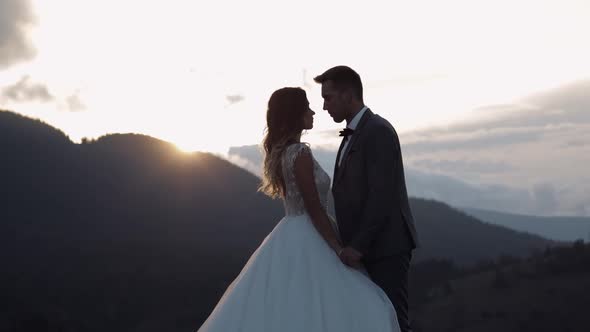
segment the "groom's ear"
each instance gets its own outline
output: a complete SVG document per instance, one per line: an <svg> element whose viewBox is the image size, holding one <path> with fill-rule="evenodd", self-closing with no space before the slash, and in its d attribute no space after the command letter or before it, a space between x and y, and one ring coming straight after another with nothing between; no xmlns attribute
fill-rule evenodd
<svg viewBox="0 0 590 332"><path fill-rule="evenodd" d="M351 89L346 89L342 91L342 99L347 103L351 103L353 98L353 94Z"/></svg>

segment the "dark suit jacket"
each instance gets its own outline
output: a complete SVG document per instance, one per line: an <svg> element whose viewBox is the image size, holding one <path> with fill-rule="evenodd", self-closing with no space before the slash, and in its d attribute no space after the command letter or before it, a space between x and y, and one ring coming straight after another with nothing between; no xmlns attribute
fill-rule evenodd
<svg viewBox="0 0 590 332"><path fill-rule="evenodd" d="M399 140L397 134L391 124L381 117L367 110L361 119L347 147L341 165L336 161L332 191L334 198L336 218L343 243L360 251L367 260L374 259L417 248L418 241L413 218L408 199Z"/></svg>

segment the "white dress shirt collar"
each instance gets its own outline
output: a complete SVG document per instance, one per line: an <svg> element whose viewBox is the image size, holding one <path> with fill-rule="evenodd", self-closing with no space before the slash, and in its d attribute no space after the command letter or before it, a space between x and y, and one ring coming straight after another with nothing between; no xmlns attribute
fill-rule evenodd
<svg viewBox="0 0 590 332"><path fill-rule="evenodd" d="M366 107L365 105L353 118L347 126L347 128L349 128L355 130L360 120L364 114L368 109L367 105Z"/></svg>

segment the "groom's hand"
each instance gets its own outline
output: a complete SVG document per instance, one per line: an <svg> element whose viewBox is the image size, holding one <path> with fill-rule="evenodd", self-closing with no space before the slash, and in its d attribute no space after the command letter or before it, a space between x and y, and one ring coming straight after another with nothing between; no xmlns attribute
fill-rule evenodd
<svg viewBox="0 0 590 332"><path fill-rule="evenodd" d="M362 259L362 254L355 249L351 247L346 247L341 250L341 251L339 255L340 258L343 263L351 267L356 268L362 266L361 257Z"/></svg>

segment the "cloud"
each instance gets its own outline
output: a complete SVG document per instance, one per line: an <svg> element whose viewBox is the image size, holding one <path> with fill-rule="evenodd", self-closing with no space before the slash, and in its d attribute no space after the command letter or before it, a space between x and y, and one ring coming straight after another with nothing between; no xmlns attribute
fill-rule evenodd
<svg viewBox="0 0 590 332"><path fill-rule="evenodd" d="M245 145L247 146L230 147L228 154L228 160L244 168L254 174L260 177L262 173L263 151L260 146L256 145ZM330 147L318 146L312 146L313 155L323 169L324 169L332 176L336 151Z"/></svg>
<svg viewBox="0 0 590 332"><path fill-rule="evenodd" d="M35 18L32 11L31 1L27 0L2 0L0 3L0 70L7 68L19 62L25 61L33 58L36 52L29 39L27 33L30 26L35 23Z"/></svg>
<svg viewBox="0 0 590 332"><path fill-rule="evenodd" d="M567 120L590 122L590 97L587 92L590 91L590 80L582 80L565 85L556 89L535 94L525 99L525 101L543 108L561 111L554 113L555 117L562 117L566 113Z"/></svg>
<svg viewBox="0 0 590 332"><path fill-rule="evenodd" d="M434 131L427 134L417 133L412 137L406 137L408 138L404 146L405 151L416 154L434 152L446 150L478 150L501 146L510 145L538 140L543 134L546 128L540 127L538 128L497 128L491 129L471 128L471 130L464 130L450 128L444 131Z"/></svg>
<svg viewBox="0 0 590 332"><path fill-rule="evenodd" d="M481 185L470 183L460 179L445 175L421 171L413 168L406 168L406 180L409 195L413 196L442 201L456 207L468 207L492 210L529 214L537 214L529 191L525 189L495 184L489 185Z"/></svg>
<svg viewBox="0 0 590 332"><path fill-rule="evenodd" d="M580 80L554 89L540 92L526 97L512 104L489 106L476 110L475 114L491 113L491 117L486 119L482 125L494 127L534 127L551 125L567 124L590 123L590 96L587 91L590 91L590 80ZM456 126L459 128L467 129L478 123L472 123L465 126ZM475 120L482 120L476 117Z"/></svg>
<svg viewBox="0 0 590 332"><path fill-rule="evenodd" d="M582 164L590 162L590 96L585 92L590 90L590 81L580 81L556 89L533 95L511 104L489 106L476 110L472 119L445 127L432 128L401 134L404 155L410 163L420 168L436 171L433 166L439 165L438 171L459 175L464 168L453 169L439 162L443 160L451 161L479 160L479 171L484 172L491 170L489 163L510 167L514 171L519 169L526 172L525 176L535 175L539 177L546 176L556 179L560 169L564 173L576 173L582 176L581 169L573 169L571 165L575 163ZM535 167L541 162L545 163L550 158L554 168L552 176L545 167ZM530 174L528 170L535 172L543 168L544 174ZM505 169L499 167L497 171L505 173ZM470 171L478 167L469 167Z"/></svg>
<svg viewBox="0 0 590 332"><path fill-rule="evenodd" d="M400 138L405 161L407 166L424 172L447 176L480 186L496 185L498 194L513 196L504 188L521 188L517 202L523 206L511 206L512 211L546 215L558 213L565 214L585 214L587 203L590 198L590 176L583 165L590 164L590 94L590 80L577 82L530 96L511 104L492 105L475 110L473 118L445 127L431 128L402 134ZM492 191L488 190L475 196L491 200ZM505 202L497 202L504 208L509 207ZM467 204L480 204L473 200Z"/></svg>
<svg viewBox="0 0 590 332"><path fill-rule="evenodd" d="M29 103L33 102L48 103L54 103L57 109L64 111L75 112L86 110L86 106L81 99L78 91L64 97L59 98L52 94L46 85L42 83L36 82L29 77L31 76L23 76L19 81L0 90L0 102L7 103Z"/></svg>
<svg viewBox="0 0 590 332"><path fill-rule="evenodd" d="M32 82L29 76L23 76L19 81L12 85L10 85L1 90L0 97L5 100L13 102L50 102L56 99L54 96L50 94L48 88L44 84Z"/></svg>
<svg viewBox="0 0 590 332"><path fill-rule="evenodd" d="M86 109L86 107L82 101L81 100L78 94L77 93L72 95L71 95L66 98L65 101L66 108L68 111L75 112L81 111Z"/></svg>
<svg viewBox="0 0 590 332"><path fill-rule="evenodd" d="M476 173L488 173L507 172L513 170L515 167L505 162L500 162L492 160L444 160L422 159L420 160L415 160L412 164L424 169L428 169L434 171Z"/></svg>
<svg viewBox="0 0 590 332"><path fill-rule="evenodd" d="M543 183L535 185L533 189L533 193L534 199L537 204L536 208L541 214L545 214L550 213L555 210L558 206L558 201L556 195L555 188L551 184Z"/></svg>
<svg viewBox="0 0 590 332"><path fill-rule="evenodd" d="M240 102L244 100L245 98L245 97L239 94L236 94L232 95L227 95L226 98L227 102L231 105L231 104L235 104Z"/></svg>
<svg viewBox="0 0 590 332"><path fill-rule="evenodd" d="M243 168L260 177L262 173L262 164L263 160L262 158L263 154L261 148L257 145L246 145L248 146L230 147L228 154L228 160Z"/></svg>
<svg viewBox="0 0 590 332"><path fill-rule="evenodd" d="M262 175L262 168L260 163L257 163L247 158L242 156L238 153L228 154L227 160L259 177L263 176Z"/></svg>
<svg viewBox="0 0 590 332"><path fill-rule="evenodd" d="M557 132L568 136L568 132L590 125L590 80L576 82L551 90L529 96L512 104L491 105L482 107L473 112L473 117L463 122L453 124L447 127L429 128L404 134L402 138L406 149L411 153L424 153L443 150L472 149L490 148L534 141L542 141L548 136Z"/></svg>
<svg viewBox="0 0 590 332"><path fill-rule="evenodd" d="M582 147L590 145L590 141L589 140L579 139L573 139L568 141L567 141L564 146L565 147Z"/></svg>

